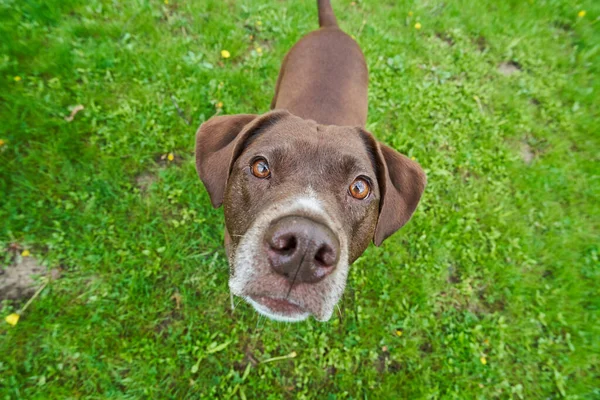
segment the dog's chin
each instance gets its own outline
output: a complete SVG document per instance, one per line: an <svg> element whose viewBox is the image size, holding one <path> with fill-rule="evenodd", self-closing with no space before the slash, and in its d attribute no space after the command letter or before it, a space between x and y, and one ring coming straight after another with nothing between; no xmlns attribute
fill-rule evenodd
<svg viewBox="0 0 600 400"><path fill-rule="evenodd" d="M269 297L267 296L246 296L245 299L258 313L271 319L276 321L287 322L298 322L306 319L312 314L302 307L288 300Z"/></svg>
<svg viewBox="0 0 600 400"><path fill-rule="evenodd" d="M312 316L317 320L323 322L327 321L332 317L334 307L320 301L315 301L318 296L313 292L305 290L314 288L300 286L290 291L285 287L285 291L277 290L272 284L276 282L279 285L278 279L273 277L266 277L262 283L252 282L247 285L246 290L239 291L235 289L230 279L230 289L233 295L240 297L253 307L258 313L268 318L276 321L291 322L296 322L303 321Z"/></svg>

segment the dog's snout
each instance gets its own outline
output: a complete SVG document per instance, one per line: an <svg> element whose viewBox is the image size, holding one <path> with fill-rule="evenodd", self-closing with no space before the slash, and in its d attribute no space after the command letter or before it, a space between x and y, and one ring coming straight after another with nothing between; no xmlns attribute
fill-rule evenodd
<svg viewBox="0 0 600 400"><path fill-rule="evenodd" d="M333 271L339 258L340 250L339 242L336 236L328 227L306 218L294 216L279 219L271 225L265 236L266 250L270 265L275 272L283 276L291 282L317 283Z"/></svg>

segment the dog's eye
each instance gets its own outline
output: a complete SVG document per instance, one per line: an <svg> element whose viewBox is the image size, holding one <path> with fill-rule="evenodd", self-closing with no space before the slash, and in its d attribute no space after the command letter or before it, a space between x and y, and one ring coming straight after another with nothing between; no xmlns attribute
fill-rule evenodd
<svg viewBox="0 0 600 400"><path fill-rule="evenodd" d="M261 158L259 158L254 161L251 166L252 174L257 177L262 179L267 178L270 176L270 171L269 166L266 160Z"/></svg>
<svg viewBox="0 0 600 400"><path fill-rule="evenodd" d="M352 183L349 188L350 194L355 198L360 200L364 199L369 195L370 191L370 186L368 182L363 178L358 177Z"/></svg>

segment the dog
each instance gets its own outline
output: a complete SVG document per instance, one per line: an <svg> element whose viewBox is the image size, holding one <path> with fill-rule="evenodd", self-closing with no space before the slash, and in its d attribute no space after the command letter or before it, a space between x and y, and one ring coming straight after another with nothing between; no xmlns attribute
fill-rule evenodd
<svg viewBox="0 0 600 400"><path fill-rule="evenodd" d="M230 268L229 286L231 293L244 299L258 312L274 320L293 322L303 320L311 316L320 321L328 321L344 291L350 265L365 251L371 241L377 246L405 224L416 209L426 184L426 174L416 162L379 142L365 128L367 113L368 70L362 51L356 42L339 28L329 0L317 0L320 29L307 34L296 43L283 60L270 111L262 115L246 114L213 117L201 125L196 135L196 169L215 209L223 205L225 220L225 246Z"/></svg>

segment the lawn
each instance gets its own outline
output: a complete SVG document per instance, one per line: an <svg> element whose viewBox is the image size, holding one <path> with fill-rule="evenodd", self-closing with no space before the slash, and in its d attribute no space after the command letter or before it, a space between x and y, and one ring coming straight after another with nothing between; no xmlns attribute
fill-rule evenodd
<svg viewBox="0 0 600 400"><path fill-rule="evenodd" d="M33 265L38 271L34 289L47 283L13 327L3 319L20 310L32 295L31 289L0 303L0 397L8 399L121 398L313 398L324 399L433 398L600 399L600 78L600 2L590 0L470 1L450 0L412 1L333 0L340 26L355 37L364 51L370 71L369 128L379 139L418 161L428 173L428 187L413 219L379 248L373 246L352 266L345 294L331 322L278 323L261 318L244 302L231 311L227 282L228 268L224 252L222 210L214 210L194 168L194 136L198 125L215 114L267 112L283 55L302 35L318 27L315 1L54 0L0 1L0 270Z"/></svg>

